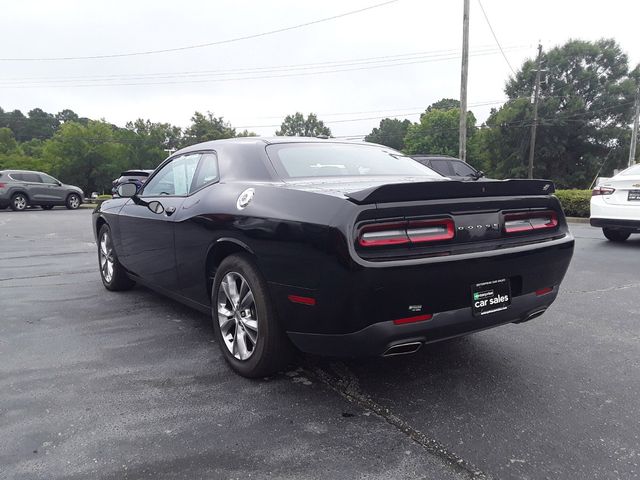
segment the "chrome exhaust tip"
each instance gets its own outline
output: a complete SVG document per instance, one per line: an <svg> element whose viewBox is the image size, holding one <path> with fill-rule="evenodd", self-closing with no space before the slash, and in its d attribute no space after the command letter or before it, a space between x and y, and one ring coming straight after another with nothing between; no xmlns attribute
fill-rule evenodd
<svg viewBox="0 0 640 480"><path fill-rule="evenodd" d="M547 308L546 307L535 311L531 313L525 318L513 323L522 323L527 322L538 317L542 315L546 312Z"/></svg>
<svg viewBox="0 0 640 480"><path fill-rule="evenodd" d="M410 354L417 352L422 346L422 342L409 342L391 346L384 352L382 356L385 357Z"/></svg>

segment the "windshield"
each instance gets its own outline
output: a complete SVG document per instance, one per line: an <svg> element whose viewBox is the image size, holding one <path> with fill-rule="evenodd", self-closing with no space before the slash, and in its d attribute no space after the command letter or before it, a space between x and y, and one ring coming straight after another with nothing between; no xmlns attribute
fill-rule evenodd
<svg viewBox="0 0 640 480"><path fill-rule="evenodd" d="M267 153L278 173L283 178L328 177L347 176L424 176L442 178L439 174L410 158L394 150L373 145L366 145L330 143L289 143L285 144L275 144L267 146Z"/></svg>

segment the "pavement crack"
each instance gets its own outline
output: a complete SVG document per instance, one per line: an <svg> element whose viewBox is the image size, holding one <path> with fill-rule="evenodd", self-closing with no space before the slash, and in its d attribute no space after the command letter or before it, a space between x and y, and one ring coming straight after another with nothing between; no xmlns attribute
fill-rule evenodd
<svg viewBox="0 0 640 480"><path fill-rule="evenodd" d="M640 283L633 283L631 284L627 284L599 289L587 290L568 290L563 292L566 294L574 294L595 293L599 293L611 291L622 290L632 288L640 287Z"/></svg>
<svg viewBox="0 0 640 480"><path fill-rule="evenodd" d="M488 480L492 477L452 452L445 446L436 440L428 437L423 433L395 414L390 409L379 404L361 390L358 379L342 362L331 363L332 374L317 365L311 364L303 368L305 374L316 379L340 395L349 402L382 418L389 424L421 446L428 452L441 460L466 478L474 480Z"/></svg>
<svg viewBox="0 0 640 480"><path fill-rule="evenodd" d="M64 272L38 275L17 277L0 278L0 282L19 280L24 280L42 278L56 277L59 276L75 275L87 273L92 273L96 271L96 269L92 269L88 270L80 270L69 272Z"/></svg>

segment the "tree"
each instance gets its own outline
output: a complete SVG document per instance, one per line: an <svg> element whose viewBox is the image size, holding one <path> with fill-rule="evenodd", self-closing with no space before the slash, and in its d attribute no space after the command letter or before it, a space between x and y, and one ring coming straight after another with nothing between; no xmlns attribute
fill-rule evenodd
<svg viewBox="0 0 640 480"><path fill-rule="evenodd" d="M50 172L57 176L67 183L78 185L87 193L95 191L109 191L112 180L123 170L127 168L127 152L125 146L117 142L114 135L113 127L106 122L98 121L91 121L86 125L73 122L67 122L63 124L52 138L46 141L43 151L43 157L50 166Z"/></svg>
<svg viewBox="0 0 640 480"><path fill-rule="evenodd" d="M456 100L444 99L429 106L421 116L418 123L410 125L407 131L404 151L409 154L437 154L457 156L459 152L459 103L454 107ZM467 137L471 142L476 130L476 119L472 112L467 112ZM445 108L436 108L440 106Z"/></svg>
<svg viewBox="0 0 640 480"><path fill-rule="evenodd" d="M182 146L192 145L193 144L208 141L234 137L236 134L235 129L228 123L223 120L223 117L216 117L209 111L206 115L196 111L191 119L191 125L185 130L182 142Z"/></svg>
<svg viewBox="0 0 640 480"><path fill-rule="evenodd" d="M0 130L0 154L7 155L11 153L15 153L19 152L18 143L16 142L14 134L12 130L6 127L2 127Z"/></svg>
<svg viewBox="0 0 640 480"><path fill-rule="evenodd" d="M401 151L405 146L404 141L408 129L411 123L408 119L401 120L397 119L386 118L381 120L378 128L374 128L370 134L365 137L365 141L381 144Z"/></svg>
<svg viewBox="0 0 640 480"><path fill-rule="evenodd" d="M627 57L615 41L604 39L595 42L572 40L543 54L542 63L544 70L540 93L538 126L534 162L534 176L552 179L562 188L588 187L601 165L606 164L603 173L624 165L628 151L628 135L633 107L635 83L629 70ZM532 120L532 109L529 99L533 90L537 65L534 60L526 60L514 78L508 80L505 91L510 100L501 108L493 112L486 123L487 132L483 132L484 162L490 173L502 177L525 177L529 148L529 133Z"/></svg>
<svg viewBox="0 0 640 480"><path fill-rule="evenodd" d="M168 151L173 151L179 148L181 140L181 129L168 123L154 123L149 120L137 119L136 121L126 123L126 129L117 129L115 132L115 137L119 142L124 144L128 151L128 157L131 168L142 168L155 169L158 164L168 156Z"/></svg>
<svg viewBox="0 0 640 480"><path fill-rule="evenodd" d="M314 113L309 113L306 119L303 114L297 111L294 115L287 115L283 121L279 130L274 133L278 136L302 136L306 137L331 136L331 131L321 120L320 121Z"/></svg>
<svg viewBox="0 0 640 480"><path fill-rule="evenodd" d="M245 130L236 134L236 137L253 137L258 135L255 132L249 131L245 129Z"/></svg>
<svg viewBox="0 0 640 480"><path fill-rule="evenodd" d="M54 115L46 112L39 108L35 108L28 112L28 117L24 134L24 140L35 139L44 140L52 137L60 123Z"/></svg>
<svg viewBox="0 0 640 480"><path fill-rule="evenodd" d="M79 122L79 116L73 111L69 109L64 109L56 114L55 116L59 123L71 122Z"/></svg>

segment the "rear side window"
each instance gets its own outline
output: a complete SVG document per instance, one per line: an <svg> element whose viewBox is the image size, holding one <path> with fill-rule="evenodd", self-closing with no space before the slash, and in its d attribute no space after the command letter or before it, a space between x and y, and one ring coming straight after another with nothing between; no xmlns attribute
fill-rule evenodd
<svg viewBox="0 0 640 480"><path fill-rule="evenodd" d="M455 174L451 167L451 162L444 159L434 159L430 162L433 169L439 173L446 176L455 175Z"/></svg>
<svg viewBox="0 0 640 480"><path fill-rule="evenodd" d="M201 158L199 167L193 180L192 186L190 191L192 192L212 183L219 181L219 172L217 158L214 153L204 153Z"/></svg>
<svg viewBox="0 0 640 480"><path fill-rule="evenodd" d="M33 173L24 173L23 175L22 173L23 179L24 181L32 183L42 183L42 181L39 174Z"/></svg>
<svg viewBox="0 0 640 480"><path fill-rule="evenodd" d="M396 151L376 146L368 145L329 143L287 143L283 144L272 144L267 147L267 153L279 175L284 178L356 176L397 175L439 177L431 169Z"/></svg>

